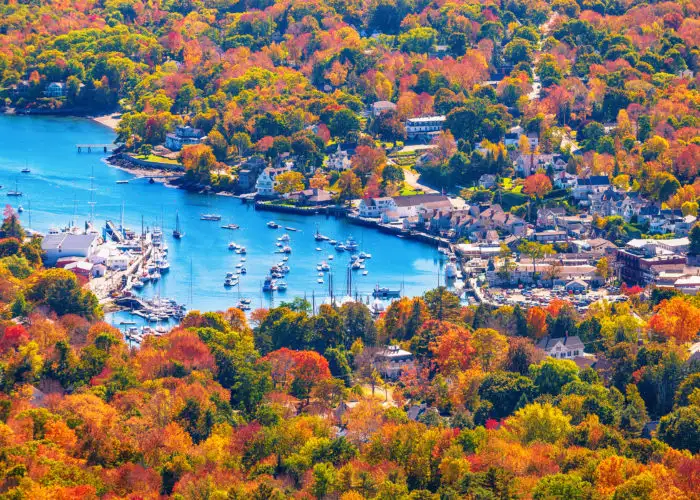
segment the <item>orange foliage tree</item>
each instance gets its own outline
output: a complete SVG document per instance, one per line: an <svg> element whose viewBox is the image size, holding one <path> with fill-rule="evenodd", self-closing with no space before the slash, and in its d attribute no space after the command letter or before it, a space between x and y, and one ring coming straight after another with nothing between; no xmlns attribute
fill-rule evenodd
<svg viewBox="0 0 700 500"><path fill-rule="evenodd" d="M700 329L700 309L682 297L674 297L670 299L662 301L656 309L655 313L651 318L648 325L651 331L668 339L673 339L679 342L689 342L695 339Z"/></svg>

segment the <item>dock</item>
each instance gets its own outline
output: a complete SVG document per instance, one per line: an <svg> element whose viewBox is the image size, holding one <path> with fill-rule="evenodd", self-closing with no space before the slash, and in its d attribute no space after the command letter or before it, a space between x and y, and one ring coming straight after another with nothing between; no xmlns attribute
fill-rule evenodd
<svg viewBox="0 0 700 500"><path fill-rule="evenodd" d="M85 149L89 154L94 150L97 152L103 152L105 153L114 151L119 148L122 144L88 144L76 144L77 150L79 154Z"/></svg>

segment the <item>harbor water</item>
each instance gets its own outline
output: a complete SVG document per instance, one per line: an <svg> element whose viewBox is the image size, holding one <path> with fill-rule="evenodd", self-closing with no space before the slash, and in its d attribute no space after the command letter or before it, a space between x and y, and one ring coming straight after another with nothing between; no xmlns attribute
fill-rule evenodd
<svg viewBox="0 0 700 500"><path fill-rule="evenodd" d="M403 295L416 296L437 285L441 268L440 254L432 246L350 224L346 220L323 216L306 216L258 211L234 197L195 194L149 182L148 178L137 178L104 162L105 153L78 153L76 143L111 143L115 137L114 132L90 120L77 118L0 115L0 196L16 188L24 193L22 197L6 197L6 203L16 208L23 204L22 224L44 233L52 227L62 227L75 220L82 224L94 214L95 225L101 229L108 218L119 223L123 209L124 225L139 233L143 224L147 229L162 225L169 251L170 269L157 283L147 285L138 293L145 297L161 296L171 298L191 309L220 310L235 306L240 298L250 298L252 308L266 307L303 296L317 305L328 299L330 292L328 272L321 278L317 269L318 262L327 261L332 268L334 297L346 296L349 287L352 295L366 301L376 285L401 290ZM286 233L290 235L286 292L262 293L262 284L271 267L283 260L277 240ZM348 283L349 252L338 253L328 242L314 241L316 228L323 234L341 242L352 236L357 242L360 250L371 254L363 269L352 271L352 282ZM225 273L235 271L238 263L247 269L238 286L224 288ZM177 211L184 236L180 241L172 237ZM229 249L230 241L246 247L246 255L242 256ZM221 221L204 221L199 218L206 213L221 214ZM117 313L107 318L116 323L125 320L127 313ZM280 225L280 229L269 229L267 223L273 219ZM238 224L239 230L222 229L224 224ZM20 173L28 167L31 173Z"/></svg>

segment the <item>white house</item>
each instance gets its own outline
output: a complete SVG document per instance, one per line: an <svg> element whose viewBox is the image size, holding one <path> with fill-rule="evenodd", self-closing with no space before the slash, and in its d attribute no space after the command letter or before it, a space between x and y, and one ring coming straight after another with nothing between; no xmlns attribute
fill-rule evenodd
<svg viewBox="0 0 700 500"><path fill-rule="evenodd" d="M329 169L333 170L342 171L346 170L351 167L351 162L348 156L347 151L343 151L338 143L337 151L329 155L326 165Z"/></svg>
<svg viewBox="0 0 700 500"><path fill-rule="evenodd" d="M577 179L577 183L573 190L573 195L575 199L580 200L586 199L591 194L599 194L607 190L610 186L610 182L608 177L604 175L600 175L596 176L591 176L587 178L581 178Z"/></svg>
<svg viewBox="0 0 700 500"><path fill-rule="evenodd" d="M376 198L362 199L359 205L359 216L365 218L380 218L384 212L391 211L395 211L397 207L392 197L382 197Z"/></svg>
<svg viewBox="0 0 700 500"><path fill-rule="evenodd" d="M437 116L432 116L412 118L408 119L406 123L406 127L407 137L410 139L416 139L420 138L424 139L428 139L438 134L443 129L446 117L442 115Z"/></svg>
<svg viewBox="0 0 700 500"><path fill-rule="evenodd" d="M553 165L555 160L555 154L520 154L516 161L516 170L521 176L526 177L535 173L539 170L546 170L548 166Z"/></svg>
<svg viewBox="0 0 700 500"><path fill-rule="evenodd" d="M496 176L492 174L483 174L479 179L478 183L481 188L485 189L489 189L495 186L496 184Z"/></svg>
<svg viewBox="0 0 700 500"><path fill-rule="evenodd" d="M374 117L378 116L383 112L396 110L397 106L396 104L389 101L377 101L372 104L372 113Z"/></svg>
<svg viewBox="0 0 700 500"><path fill-rule="evenodd" d="M195 145L201 143L205 136L202 130L188 126L177 126L175 133L170 133L166 134L165 147L173 151L179 151L186 145Z"/></svg>
<svg viewBox="0 0 700 500"><path fill-rule="evenodd" d="M274 188L278 183L276 179L279 174L290 171L292 167L292 162L286 162L283 167L273 168L271 167L265 168L256 181L256 191L259 196L268 197L273 197L278 195Z"/></svg>
<svg viewBox="0 0 700 500"><path fill-rule="evenodd" d="M66 87L64 83L60 82L51 82L46 88L44 92L46 97L58 98L66 96Z"/></svg>
<svg viewBox="0 0 700 500"><path fill-rule="evenodd" d="M546 336L539 341L536 346L544 351L550 357L562 359L573 359L577 357L584 356L584 352L585 346L578 336L570 336L558 338L551 338L550 336Z"/></svg>
<svg viewBox="0 0 700 500"><path fill-rule="evenodd" d="M375 365L378 371L384 376L391 379L395 379L399 377L403 371L413 368L414 364L412 353L399 348L399 346L392 345L376 353L375 358Z"/></svg>
<svg viewBox="0 0 700 500"><path fill-rule="evenodd" d="M46 266L54 266L60 257L75 257L90 258L96 251L99 244L99 238L97 234L83 234L61 233L47 234L43 239L41 244L42 250L45 254L44 262Z"/></svg>

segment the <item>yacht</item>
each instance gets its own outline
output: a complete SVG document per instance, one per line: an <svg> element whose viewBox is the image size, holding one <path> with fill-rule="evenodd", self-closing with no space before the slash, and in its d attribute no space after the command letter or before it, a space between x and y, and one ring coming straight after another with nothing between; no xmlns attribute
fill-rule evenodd
<svg viewBox="0 0 700 500"><path fill-rule="evenodd" d="M214 214L203 214L200 216L200 220L207 221L220 221L222 217L220 216L222 215Z"/></svg>
<svg viewBox="0 0 700 500"><path fill-rule="evenodd" d="M335 257L331 254L329 254L328 257L329 260L333 260L334 258Z"/></svg>
<svg viewBox="0 0 700 500"><path fill-rule="evenodd" d="M372 294L375 298L379 297L383 298L396 297L400 297L400 290L396 290L390 289L386 287L380 287L378 284L373 291Z"/></svg>
<svg viewBox="0 0 700 500"><path fill-rule="evenodd" d="M456 279L458 272L457 266L454 262L450 262L446 265L445 270L445 275L446 279L451 280Z"/></svg>
<svg viewBox="0 0 700 500"><path fill-rule="evenodd" d="M248 311L251 309L251 305L244 303L242 300L237 303L236 308L237 308L243 311Z"/></svg>
<svg viewBox="0 0 700 500"><path fill-rule="evenodd" d="M226 287L231 287L237 285L239 280L236 276L232 274L232 276L228 277L225 278L224 285Z"/></svg>
<svg viewBox="0 0 700 500"><path fill-rule="evenodd" d="M328 237L327 237L320 233L320 232L317 226L314 236L314 239L317 241L323 241L328 240Z"/></svg>
<svg viewBox="0 0 700 500"><path fill-rule="evenodd" d="M276 229L280 227L277 223L273 221L269 221L267 224L267 227L272 229Z"/></svg>

